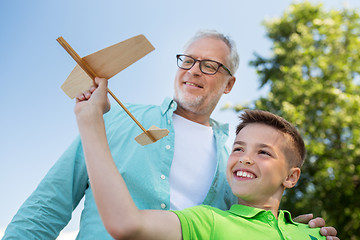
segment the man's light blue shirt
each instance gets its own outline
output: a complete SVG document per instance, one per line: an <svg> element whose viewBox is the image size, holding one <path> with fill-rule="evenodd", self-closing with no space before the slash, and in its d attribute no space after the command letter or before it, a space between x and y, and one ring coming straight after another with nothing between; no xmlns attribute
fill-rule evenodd
<svg viewBox="0 0 360 240"><path fill-rule="evenodd" d="M166 98L161 106L151 105L128 104L127 108L139 121L147 129L154 125L160 128L167 128L170 132L168 136L152 144L144 146L138 145L134 139L142 131L120 107L113 105L110 112L104 115L107 136L112 155L116 164L126 183L134 201L140 209L169 209L170 203L170 189L168 179L174 152L174 130L172 122L172 116L177 107L175 102L170 98ZM71 218L72 212L85 194L84 208L81 215L80 227L77 239L112 239L105 229L98 214L87 173L81 142L79 136L49 171L37 188L21 207L8 226L3 239L55 239ZM214 132L217 149L217 157L218 165L212 185L203 204L210 205L225 210L229 209L232 204L236 203L236 199L226 181L226 164L228 157L228 152L225 145L228 135L228 125L211 120L210 123Z"/></svg>

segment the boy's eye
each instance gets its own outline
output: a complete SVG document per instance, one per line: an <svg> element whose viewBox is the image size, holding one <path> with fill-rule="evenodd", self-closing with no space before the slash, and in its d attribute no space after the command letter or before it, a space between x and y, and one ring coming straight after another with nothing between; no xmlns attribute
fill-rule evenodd
<svg viewBox="0 0 360 240"><path fill-rule="evenodd" d="M243 151L243 149L239 147L235 148L234 147L233 152L239 151Z"/></svg>
<svg viewBox="0 0 360 240"><path fill-rule="evenodd" d="M271 156L272 156L269 152L262 150L260 150L259 153L260 154Z"/></svg>

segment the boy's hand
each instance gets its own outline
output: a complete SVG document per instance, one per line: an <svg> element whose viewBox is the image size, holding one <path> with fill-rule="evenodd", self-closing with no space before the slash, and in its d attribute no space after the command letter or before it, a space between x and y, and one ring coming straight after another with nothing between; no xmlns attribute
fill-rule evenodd
<svg viewBox="0 0 360 240"><path fill-rule="evenodd" d="M82 115L89 117L94 113L98 113L103 114L110 110L110 104L109 100L107 96L107 79L95 77L95 81L98 86L96 87L94 86L89 90L76 96L76 103L74 111L77 116Z"/></svg>
<svg viewBox="0 0 360 240"><path fill-rule="evenodd" d="M296 222L301 223L308 224L310 228L313 228L320 227L320 234L327 237L325 238L328 240L341 240L337 237L336 236L337 234L337 230L333 227L325 227L325 220L319 217L314 219L313 218L313 214L303 214L305 215L301 215L293 219Z"/></svg>

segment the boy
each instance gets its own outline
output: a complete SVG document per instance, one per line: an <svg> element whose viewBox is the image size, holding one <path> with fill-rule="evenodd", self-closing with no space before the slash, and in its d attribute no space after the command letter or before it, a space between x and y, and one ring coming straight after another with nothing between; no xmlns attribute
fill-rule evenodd
<svg viewBox="0 0 360 240"><path fill-rule="evenodd" d="M304 143L294 127L283 119L270 113L259 111L248 111L242 116L243 122L237 127L237 134L232 151L227 164L227 178L233 192L238 198L238 204L232 206L228 212L204 205L190 208L180 211L139 210L134 203L124 181L112 159L106 137L102 114L110 109L106 97L106 83L100 82L99 87L100 91L95 91L87 104L78 100L75 111L85 156L90 182L99 213L108 232L116 239L246 239L312 239L326 239L319 234L319 229L311 229L306 225L294 223L289 213L285 211L278 211L281 198L285 189L294 187L300 176L300 167L303 162L305 154Z"/></svg>

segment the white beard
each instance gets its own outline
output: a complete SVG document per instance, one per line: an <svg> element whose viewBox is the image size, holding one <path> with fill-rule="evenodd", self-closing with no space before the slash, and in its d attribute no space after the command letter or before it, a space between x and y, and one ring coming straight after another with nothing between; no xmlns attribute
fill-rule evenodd
<svg viewBox="0 0 360 240"><path fill-rule="evenodd" d="M199 114L207 114L211 115L223 93L224 89L222 88L215 93L212 93L211 96L194 96L187 93L178 89L175 89L175 94L174 99L180 107L188 111ZM210 98L210 100L205 106L205 101Z"/></svg>
<svg viewBox="0 0 360 240"><path fill-rule="evenodd" d="M202 103L204 102L204 98L203 96L199 96L193 97L195 96L190 97L184 96L187 95L182 92L178 92L177 96L174 97L175 101L177 102L178 106L187 110L191 112L202 113L207 111L205 109L201 109Z"/></svg>

